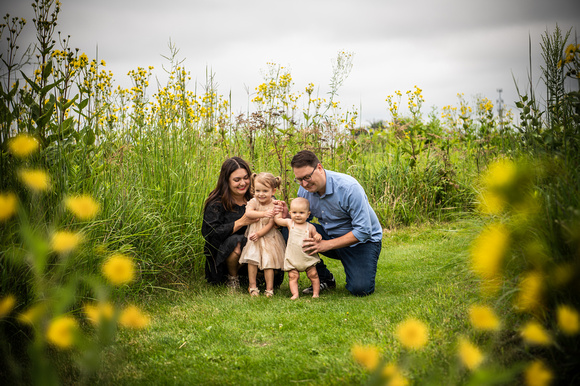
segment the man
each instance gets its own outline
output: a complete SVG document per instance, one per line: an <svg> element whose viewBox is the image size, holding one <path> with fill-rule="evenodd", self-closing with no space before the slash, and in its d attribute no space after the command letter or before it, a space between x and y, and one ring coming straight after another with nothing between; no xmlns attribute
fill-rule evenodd
<svg viewBox="0 0 580 386"><path fill-rule="evenodd" d="M371 207L363 188L354 177L324 169L316 155L310 151L304 150L299 152L293 157L291 164L295 177L294 181L299 184L298 196L308 199L310 205L311 217L317 217L319 224L314 224L317 230L322 236L322 240L305 239L303 248L308 254L318 253L341 261L345 270L347 290L358 297L374 293L377 264L381 249L382 228L375 213ZM316 265L321 285L321 291L336 286L335 279L322 261ZM306 293L313 292L311 287L302 291Z"/></svg>

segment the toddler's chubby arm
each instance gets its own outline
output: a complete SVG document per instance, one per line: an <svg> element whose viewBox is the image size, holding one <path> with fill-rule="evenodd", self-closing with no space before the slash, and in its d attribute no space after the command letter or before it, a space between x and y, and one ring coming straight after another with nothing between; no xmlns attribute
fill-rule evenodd
<svg viewBox="0 0 580 386"><path fill-rule="evenodd" d="M251 200L247 203L245 214L248 218L253 219L270 218L274 217L280 210L275 204L273 208L266 211L257 211L257 200Z"/></svg>
<svg viewBox="0 0 580 386"><path fill-rule="evenodd" d="M322 236L317 232L315 227L311 224L308 224L309 233L309 237L313 239L318 242L322 240Z"/></svg>
<svg viewBox="0 0 580 386"><path fill-rule="evenodd" d="M276 224L276 225L280 226L289 227L291 220L290 218L283 218L283 214L281 213L279 213L275 215L274 220Z"/></svg>

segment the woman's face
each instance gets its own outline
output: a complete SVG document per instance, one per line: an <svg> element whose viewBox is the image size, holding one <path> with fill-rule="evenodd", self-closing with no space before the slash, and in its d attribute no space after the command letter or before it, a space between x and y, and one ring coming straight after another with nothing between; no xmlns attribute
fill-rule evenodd
<svg viewBox="0 0 580 386"><path fill-rule="evenodd" d="M231 193L233 197L243 197L246 193L249 188L250 184L250 177L248 172L243 168L239 168L232 173L229 178L229 188Z"/></svg>

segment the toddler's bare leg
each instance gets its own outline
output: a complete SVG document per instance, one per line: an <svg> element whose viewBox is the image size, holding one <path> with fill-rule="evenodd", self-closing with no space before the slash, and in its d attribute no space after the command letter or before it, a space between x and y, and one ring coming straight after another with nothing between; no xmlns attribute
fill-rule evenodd
<svg viewBox="0 0 580 386"><path fill-rule="evenodd" d="M310 266L306 271L307 276L310 280L312 284L313 292L313 298L317 298L319 297L320 289L320 281L318 276L317 271L315 266Z"/></svg>
<svg viewBox="0 0 580 386"><path fill-rule="evenodd" d="M250 288L256 288L257 286L256 278L257 276L258 266L253 264L248 264L247 267L248 271L249 287Z"/></svg>
<svg viewBox="0 0 580 386"><path fill-rule="evenodd" d="M291 291L292 295L291 299L297 299L299 296L298 284L298 280L300 275L298 271L296 270L292 270L288 272L289 282L289 287Z"/></svg>
<svg viewBox="0 0 580 386"><path fill-rule="evenodd" d="M264 276L266 284L266 290L271 291L273 291L274 277L274 270L272 269L264 269Z"/></svg>

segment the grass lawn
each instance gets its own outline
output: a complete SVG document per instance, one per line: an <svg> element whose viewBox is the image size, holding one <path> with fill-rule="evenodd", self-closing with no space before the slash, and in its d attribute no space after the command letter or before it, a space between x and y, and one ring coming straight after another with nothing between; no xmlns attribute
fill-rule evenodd
<svg viewBox="0 0 580 386"><path fill-rule="evenodd" d="M467 307L478 298L477 288L467 268L469 243L479 230L480 224L472 220L385 232L377 276L376 291L373 295L362 298L353 297L346 291L344 271L339 261L324 259L337 280L337 289L322 293L318 300L305 296L292 302L286 278L274 298L251 298L244 289L231 295L226 288L211 287L201 282L194 283L180 293L161 292L137 301L152 316L152 324L146 331L120 331L119 345L105 353L104 369L100 373L99 383L125 384L363 384L369 380L370 374L352 358L351 349L354 343L377 346L386 360L396 361L409 371L405 374L414 381L428 381L437 375L454 384L465 375L457 368L453 349L458 334L468 332ZM429 326L429 343L422 351L413 354L403 350L394 336L396 325L409 317L420 319ZM301 289L310 284L303 273L300 282Z"/></svg>

